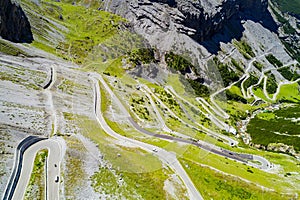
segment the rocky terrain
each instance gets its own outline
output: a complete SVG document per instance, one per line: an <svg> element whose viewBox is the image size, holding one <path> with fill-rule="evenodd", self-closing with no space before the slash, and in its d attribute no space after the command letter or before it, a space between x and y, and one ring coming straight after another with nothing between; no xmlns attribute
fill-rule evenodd
<svg viewBox="0 0 300 200"><path fill-rule="evenodd" d="M299 47L300 41L300 33L299 29L300 19L299 15L295 14L291 12L281 11L278 7L276 1L271 1L270 3L270 7L272 11L272 14L276 21L279 26L279 36L282 41L283 44L291 56L299 61L300 61L300 51Z"/></svg>
<svg viewBox="0 0 300 200"><path fill-rule="evenodd" d="M11 0L2 0L0 3L0 36L5 39L9 40L13 42L24 42L29 43L33 41L33 36L31 31L31 27L27 18L27 17L20 6L15 3L12 3Z"/></svg>
<svg viewBox="0 0 300 200"><path fill-rule="evenodd" d="M174 32L186 35L200 43L205 42L212 39L213 36L219 33L223 34L222 40L225 42L233 38L241 38L243 29L241 25L241 20L250 20L264 24L265 26L272 27L274 24L268 10L268 5L267 1L263 0L247 1L243 0L235 1L230 0L226 1L182 1L178 0L170 1L157 1L153 0L135 1L122 1L115 0L111 1L105 1L103 8L126 17L131 22L138 33L144 35L150 42L154 46L158 45L162 51L168 49L168 47L159 46L163 39L159 40L158 35L162 36L166 32L171 38ZM173 42L180 44L181 36ZM172 44L166 44L167 40L162 45L172 46ZM207 48L211 53L215 49Z"/></svg>
<svg viewBox="0 0 300 200"><path fill-rule="evenodd" d="M104 1L102 8L113 12L127 18L135 31L146 39L152 47L158 50L158 56L163 66L165 65L165 54L171 51L175 52L191 62L195 67L190 74L184 73L186 77L208 85L214 90L221 87L225 83L219 81L219 77L209 72L212 71L219 71L218 66L210 64L214 56L216 56L230 67L237 75L240 71L231 63L232 59L236 60L245 70L250 61L249 57L245 58L241 49L235 52L236 46L232 41L239 40L246 41L250 46L255 56L266 53L273 54L279 59L287 63L292 59L290 54L286 52L284 47L278 34L278 29L279 23L276 23L276 18L268 6L268 2L263 0L251 1L240 0L240 1L158 1L122 1L114 0L112 1ZM266 68L271 67L266 59L261 56L261 62L265 63ZM258 75L254 68L251 73ZM275 74L279 80L283 78L279 75ZM263 35L268 35L268 37L260 37Z"/></svg>
<svg viewBox="0 0 300 200"><path fill-rule="evenodd" d="M171 1L148 0L144 1L129 1L131 2L112 1L108 2L110 10L124 16L134 23L135 29L144 29L144 32L153 33L158 30L167 32L168 31L176 30L178 32L188 35L197 41L202 42L209 39L214 35L224 29L226 25L228 25L230 21L243 19L245 20L250 19L258 21L264 21L262 20L268 16L267 6L268 7L267 1L263 0L247 1L243 0L235 1L230 0L228 1L184 1L176 0Z"/></svg>

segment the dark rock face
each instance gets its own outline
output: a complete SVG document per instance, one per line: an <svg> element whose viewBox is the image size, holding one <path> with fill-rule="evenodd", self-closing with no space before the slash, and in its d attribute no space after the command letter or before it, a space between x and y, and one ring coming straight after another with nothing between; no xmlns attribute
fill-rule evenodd
<svg viewBox="0 0 300 200"><path fill-rule="evenodd" d="M111 11L121 15L129 19L129 21L133 22L136 29L146 28L145 32L154 31L156 25L159 28L164 31L173 30L175 26L176 31L190 36L190 37L199 42L202 42L210 38L224 28L224 25L234 18L239 20L248 19L256 21L260 21L264 16L267 11L268 4L267 0L133 0L129 1L115 0L111 0L109 3L109 8Z"/></svg>
<svg viewBox="0 0 300 200"><path fill-rule="evenodd" d="M176 7L177 4L175 0L151 0L151 2L158 2L162 3L167 4L171 7Z"/></svg>
<svg viewBox="0 0 300 200"><path fill-rule="evenodd" d="M20 43L30 43L33 41L33 37L30 24L25 14L19 5L17 5L13 3L9 0L0 0L0 36L5 39L13 42Z"/></svg>
<svg viewBox="0 0 300 200"><path fill-rule="evenodd" d="M209 38L214 34L220 31L228 21L232 19L233 17L237 18L241 18L252 19L258 21L262 18L267 9L268 4L266 0L231 0L215 1L211 0L193 1L177 0L177 8L185 17L183 21L183 25L196 31L192 38L200 42L201 42Z"/></svg>
<svg viewBox="0 0 300 200"><path fill-rule="evenodd" d="M183 22L185 26L195 30L196 31L192 38L200 42L201 42L208 38L215 33L221 30L226 22L234 15L238 13L239 8L235 1L226 1L219 5L216 5L216 7L211 7L209 11L208 8L201 5L201 2L196 3L192 3L187 1L182 1L179 5L178 9L184 14L185 18Z"/></svg>
<svg viewBox="0 0 300 200"><path fill-rule="evenodd" d="M197 43L203 46L210 54L216 54L220 49L221 43L227 43L235 39L239 40L243 35L244 30L243 23L248 20L259 23L267 29L273 32L277 32L278 28L271 15L268 10L268 0L104 0L104 9L125 17L131 24L135 32L143 36L151 45L156 47L163 52L168 51L179 44L189 43L187 37Z"/></svg>

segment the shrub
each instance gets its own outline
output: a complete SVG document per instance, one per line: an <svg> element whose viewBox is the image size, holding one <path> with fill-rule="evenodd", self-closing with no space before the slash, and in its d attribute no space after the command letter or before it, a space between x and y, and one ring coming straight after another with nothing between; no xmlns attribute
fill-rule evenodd
<svg viewBox="0 0 300 200"><path fill-rule="evenodd" d="M208 87L202 84L203 80L199 79L194 80L188 79L189 82L191 86L194 90L194 91L197 96L208 97L209 95L209 91Z"/></svg>
<svg viewBox="0 0 300 200"><path fill-rule="evenodd" d="M257 61L256 60L253 64L255 68L256 67L259 71L263 71L262 70L264 66L263 64Z"/></svg>
<svg viewBox="0 0 300 200"><path fill-rule="evenodd" d="M173 53L174 52L170 52L165 55L165 60L169 68L173 69L174 70L179 71L183 74L190 72L190 69L194 70L195 68L190 62L181 56Z"/></svg>
<svg viewBox="0 0 300 200"><path fill-rule="evenodd" d="M245 70L240 66L239 62L234 59L231 60L232 65L236 67L236 69L242 72Z"/></svg>
<svg viewBox="0 0 300 200"><path fill-rule="evenodd" d="M286 79L290 81L297 80L299 77L300 79L300 75L295 72L291 72L291 70L289 68L285 67L286 68L279 69L278 72L280 72L282 76Z"/></svg>
<svg viewBox="0 0 300 200"><path fill-rule="evenodd" d="M155 62L154 51L152 48L142 48L140 49L136 49L132 51L129 55L129 62L133 63L134 65L147 64L152 63L150 62Z"/></svg>
<svg viewBox="0 0 300 200"><path fill-rule="evenodd" d="M266 58L273 66L278 67L282 67L283 65L281 61L277 59L274 55L270 54L266 56Z"/></svg>
<svg viewBox="0 0 300 200"><path fill-rule="evenodd" d="M250 58L255 56L255 55L251 47L246 41L242 41L238 42L239 41L234 41L234 44L242 55L247 59L249 60Z"/></svg>
<svg viewBox="0 0 300 200"><path fill-rule="evenodd" d="M266 89L269 94L274 94L276 92L277 88L277 83L274 75L272 74L268 77L267 82Z"/></svg>
<svg viewBox="0 0 300 200"><path fill-rule="evenodd" d="M224 85L226 86L231 85L229 84L235 81L238 81L239 79L239 78L235 72L231 70L228 69L230 69L228 65L226 64L221 63L217 57L214 57L213 62L214 60L214 62L217 66L223 81Z"/></svg>
<svg viewBox="0 0 300 200"><path fill-rule="evenodd" d="M244 98L238 95L233 93L228 90L226 90L226 96L228 100L231 100L241 102L245 104L247 103L247 100Z"/></svg>

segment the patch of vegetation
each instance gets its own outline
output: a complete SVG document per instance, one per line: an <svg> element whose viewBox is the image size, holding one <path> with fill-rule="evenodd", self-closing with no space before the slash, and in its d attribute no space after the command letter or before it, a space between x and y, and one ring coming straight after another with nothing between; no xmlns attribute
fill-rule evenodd
<svg viewBox="0 0 300 200"><path fill-rule="evenodd" d="M264 101L267 102L273 102L268 98L266 96L264 90L264 80L263 78L259 80L261 81L257 83L252 89L253 92L255 96L256 96L260 98Z"/></svg>
<svg viewBox="0 0 300 200"><path fill-rule="evenodd" d="M294 106L288 107L278 110L275 111L274 114L279 117L282 118L293 118L297 119L300 115L300 109L299 104L295 104Z"/></svg>
<svg viewBox="0 0 300 200"><path fill-rule="evenodd" d="M97 192L107 194L105 195L119 196L119 198L134 199L155 199L159 200L162 199L166 199L166 193L163 189L164 185L164 181L161 181L161 178L166 179L168 178L168 170L164 169L161 169L154 172L148 173L132 173L124 171L115 171L114 173L106 167L101 167L98 172L91 177L92 181L92 185Z"/></svg>
<svg viewBox="0 0 300 200"><path fill-rule="evenodd" d="M66 58L73 60L78 63L82 63L87 56L89 52L93 50L94 46L96 46L104 41L108 38L117 33L118 28L120 23L125 21L120 17L107 12L99 11L95 9L86 8L82 6L74 6L70 4L56 3L56 5L60 6L62 10L61 15L64 16L64 23L71 31L67 35L68 42L60 44L57 48L58 51L63 50L60 52L67 56Z"/></svg>
<svg viewBox="0 0 300 200"><path fill-rule="evenodd" d="M159 200L162 199L166 199L166 193L163 188L164 186L164 182L160 181L168 178L167 172L169 171L165 170L166 169L161 169L154 172L148 173L131 173L127 172L123 173L125 182L127 183L129 187L136 188L137 193L141 195L143 199L155 199Z"/></svg>
<svg viewBox="0 0 300 200"><path fill-rule="evenodd" d="M274 113L268 112L263 112L258 114L257 113L257 118L269 121L269 120L276 119L276 115Z"/></svg>
<svg viewBox="0 0 300 200"><path fill-rule="evenodd" d="M8 55L16 56L23 55L29 57L29 55L24 51L18 48L11 44L7 41L3 39L0 38L0 52L1 52Z"/></svg>
<svg viewBox="0 0 300 200"><path fill-rule="evenodd" d="M189 73L190 73L190 69L191 70L195 71L195 67L186 59L183 57L172 52L168 52L170 53L165 54L165 61L170 69L172 69L176 71L180 71L182 74Z"/></svg>
<svg viewBox="0 0 300 200"><path fill-rule="evenodd" d="M74 137L66 137L65 139L67 144L67 148L65 156L66 164L66 169L64 174L64 178L65 192L66 196L70 198L75 198L76 196L76 191L80 188L82 187L84 182L87 181L87 175L84 170L84 162L83 162L85 154L86 153L82 143L77 139Z"/></svg>
<svg viewBox="0 0 300 200"><path fill-rule="evenodd" d="M263 100L264 102L275 103L275 102L271 100L266 97L262 87L261 85L259 86L258 86L254 88L253 87L253 91L254 95Z"/></svg>
<svg viewBox="0 0 300 200"><path fill-rule="evenodd" d="M98 70L111 76L119 77L124 77L125 73L125 70L121 67L122 65L122 57L115 59L111 61L106 64L104 64L96 66L96 71Z"/></svg>
<svg viewBox="0 0 300 200"><path fill-rule="evenodd" d="M128 57L129 57L129 62L136 66L136 65L147 64L152 63L150 62L155 62L154 51L154 49L150 48L143 48L139 49L135 49L131 52L130 53Z"/></svg>
<svg viewBox="0 0 300 200"><path fill-rule="evenodd" d="M289 34L289 35L297 33L297 31L292 27L288 21L286 22L288 23L283 24L283 29L285 34Z"/></svg>
<svg viewBox="0 0 300 200"><path fill-rule="evenodd" d="M58 1L42 0L37 6L35 3L29 2L24 3L26 8L26 4L30 4L30 8L34 10L37 13L43 15L43 17L35 16L35 14L29 13L35 24L37 21L42 21L42 24L36 24L36 28L44 27L42 31L36 32L34 36L36 39L33 45L46 51L57 55L67 60L73 61L79 64L83 63L92 51L98 51L98 45L103 43L108 39L117 34L119 29L122 24L126 23L125 19L111 13L99 10L95 7L91 6L86 6L83 4L72 4L72 2L66 1ZM53 37L47 32L53 32L53 30L60 34L60 36L65 38L53 38L54 42L48 40L49 37Z"/></svg>
<svg viewBox="0 0 300 200"><path fill-rule="evenodd" d="M282 27L285 34L293 34L297 33L296 31L291 25L287 19L286 19L278 12L271 6L270 7L272 11L275 15L277 20L280 22Z"/></svg>
<svg viewBox="0 0 300 200"><path fill-rule="evenodd" d="M255 76L252 74L251 73L249 77L244 83L244 88L246 89L253 85L256 85L254 84L258 83L259 79Z"/></svg>
<svg viewBox="0 0 300 200"><path fill-rule="evenodd" d="M76 91L87 89L87 90L89 89L85 86L75 82L69 79L63 79L57 87L60 90L64 93L72 95Z"/></svg>
<svg viewBox="0 0 300 200"><path fill-rule="evenodd" d="M259 71L263 71L262 70L264 66L263 64L257 61L254 61L253 63L254 67L256 67Z"/></svg>
<svg viewBox="0 0 300 200"><path fill-rule="evenodd" d="M300 109L299 105L297 105L293 107L284 108L280 110L270 113L271 117L265 117L263 118L259 115L252 119L247 127L247 131L251 136L253 143L257 144L261 144L265 146L271 143L281 143L293 146L296 151L300 151L300 138L296 135L299 135L299 130L298 126L299 126L298 122L292 120L300 116ZM276 115L275 117L272 115Z"/></svg>
<svg viewBox="0 0 300 200"><path fill-rule="evenodd" d="M255 106L251 106L251 104L245 104L240 102L234 101L218 101L217 103L231 116L230 119L231 124L234 126L238 121L246 119L248 115L246 111L250 112L250 113L254 111L254 110L258 108ZM251 100L250 98L249 100Z"/></svg>
<svg viewBox="0 0 300 200"><path fill-rule="evenodd" d="M273 66L278 67L282 67L283 65L283 63L279 60L272 54L268 54L270 55L265 56L266 58Z"/></svg>
<svg viewBox="0 0 300 200"><path fill-rule="evenodd" d="M241 93L240 95L235 92L233 92L233 89L229 89L231 90L226 90L226 94L227 100L235 101L243 103L245 103L246 105L247 101L244 97L242 97ZM235 85L234 89L236 87ZM238 87L237 89L239 89Z"/></svg>
<svg viewBox="0 0 300 200"><path fill-rule="evenodd" d="M232 58L231 63L234 67L237 67L235 68L241 72L245 71L244 70L238 61L234 59L233 60Z"/></svg>
<svg viewBox="0 0 300 200"><path fill-rule="evenodd" d="M36 155L36 157L34 161L33 171L32 171L28 186L27 186L24 199L29 200L36 198L39 199L44 199L45 195L45 187L46 189L45 182L46 173L45 168L46 160L48 156L48 151L46 150L40 150Z"/></svg>
<svg viewBox="0 0 300 200"><path fill-rule="evenodd" d="M255 56L255 55L251 47L247 42L243 40L241 41L236 41L236 39L233 43L237 48L242 55L247 59L249 60L253 57Z"/></svg>
<svg viewBox="0 0 300 200"><path fill-rule="evenodd" d="M277 97L277 100L280 102L284 102L295 103L300 102L300 92L299 87L300 89L299 83L293 83L295 84L282 85L280 89L280 91Z"/></svg>
<svg viewBox="0 0 300 200"><path fill-rule="evenodd" d="M296 69L293 73L289 67L285 67L278 70L278 73L279 71L281 75L286 79L290 81L293 81L298 79L299 77L300 79L300 75L296 72Z"/></svg>
<svg viewBox="0 0 300 200"><path fill-rule="evenodd" d="M283 24L287 22L287 20L278 12L271 6L270 7L272 11L275 15L277 20L281 23Z"/></svg>
<svg viewBox="0 0 300 200"><path fill-rule="evenodd" d="M147 97L141 97L134 95L132 95L130 101L131 109L142 119L149 120L147 121L151 120L150 113L146 105L150 103Z"/></svg>
<svg viewBox="0 0 300 200"><path fill-rule="evenodd" d="M97 192L102 193L109 195L109 194L112 195L117 193L117 192L121 194L120 187L121 189L123 185L118 184L118 180L114 173L106 167L101 167L91 178L92 182L92 186ZM121 176L119 174L120 178L121 180ZM133 191L128 190L131 192Z"/></svg>
<svg viewBox="0 0 300 200"><path fill-rule="evenodd" d="M214 57L213 60L215 64L216 64L222 79L225 86L227 86L231 84L231 83L239 80L239 78L237 74L232 70L230 70L230 67L228 65L221 62L220 61L217 57Z"/></svg>
<svg viewBox="0 0 300 200"><path fill-rule="evenodd" d="M74 83L70 80L66 79L62 81L62 82L58 87L58 89L65 93L69 94L73 94L74 92Z"/></svg>
<svg viewBox="0 0 300 200"><path fill-rule="evenodd" d="M158 87L155 87L154 91L162 102L168 106L171 110L179 116L182 116L183 111L182 110L180 106L176 100L175 100L171 94L167 92L163 89Z"/></svg>
<svg viewBox="0 0 300 200"><path fill-rule="evenodd" d="M205 166L200 165L197 163L187 159L180 159L180 161L191 178L197 188L200 192L204 199L237 199L262 199L260 200L269 199L289 199L289 197L285 197L275 192L270 192L263 190L254 183L248 183L238 179L232 176L216 171ZM249 168L246 170L251 173L255 173Z"/></svg>
<svg viewBox="0 0 300 200"><path fill-rule="evenodd" d="M73 113L63 112L63 115L66 120L72 121L76 119L76 118Z"/></svg>
<svg viewBox="0 0 300 200"><path fill-rule="evenodd" d="M203 97L208 97L210 93L208 87L203 84L203 80L199 79L194 80L190 79L188 79L188 81L190 85L193 89L195 93L195 95Z"/></svg>
<svg viewBox="0 0 300 200"><path fill-rule="evenodd" d="M32 82L33 79L28 79L28 78L22 75L26 75L22 73L22 74L17 72L18 70L17 70L13 72L16 72L14 73L9 73L4 71L0 71L0 80L5 81L9 81L15 84L21 85L27 88L28 89L39 90L41 89L37 84Z"/></svg>
<svg viewBox="0 0 300 200"><path fill-rule="evenodd" d="M277 84L274 74L270 74L267 79L266 89L269 95L270 94L274 94L277 90L278 85Z"/></svg>

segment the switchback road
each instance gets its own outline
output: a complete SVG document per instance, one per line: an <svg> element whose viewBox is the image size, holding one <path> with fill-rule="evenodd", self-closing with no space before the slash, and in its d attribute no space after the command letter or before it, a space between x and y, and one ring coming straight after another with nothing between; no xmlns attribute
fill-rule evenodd
<svg viewBox="0 0 300 200"><path fill-rule="evenodd" d="M158 147L148 144L129 138L123 136L117 133L110 128L106 122L102 114L100 109L101 101L100 89L99 84L97 80L103 81L105 89L109 88L100 75L96 74L96 78L94 77L91 78L94 84L94 91L95 97L94 101L95 107L95 112L96 118L103 130L111 136L121 141L125 141L143 149L150 153L155 155L164 163L171 167L175 172L183 181L187 188L190 199L200 200L203 199L200 193L195 187L193 183L179 162L176 157L176 155ZM122 102L117 101L118 104ZM125 109L121 107L121 109Z"/></svg>
<svg viewBox="0 0 300 200"><path fill-rule="evenodd" d="M59 187L60 167L60 163L63 156L62 139L56 138L46 139L48 138L42 138L35 136L30 136L21 141L16 150L15 157L15 161L12 173L9 181L6 188L3 198L5 200L18 200L23 199L28 184L30 179L33 168L36 155L40 150L48 150L48 154L46 166L47 166L46 173L47 180L46 185L46 199L53 200L59 199Z"/></svg>

